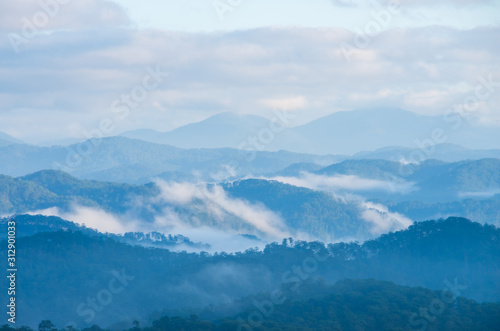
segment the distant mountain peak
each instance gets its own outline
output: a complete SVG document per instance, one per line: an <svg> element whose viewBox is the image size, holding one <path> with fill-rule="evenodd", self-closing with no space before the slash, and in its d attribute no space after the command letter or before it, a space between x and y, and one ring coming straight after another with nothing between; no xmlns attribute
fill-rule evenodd
<svg viewBox="0 0 500 331"><path fill-rule="evenodd" d="M35 182L39 184L60 183L70 183L81 182L81 180L74 177L67 173L63 171L57 170L42 170L37 172L21 177L21 179Z"/></svg>
<svg viewBox="0 0 500 331"><path fill-rule="evenodd" d="M24 142L5 133L0 131L0 140L2 140L11 143L24 144Z"/></svg>

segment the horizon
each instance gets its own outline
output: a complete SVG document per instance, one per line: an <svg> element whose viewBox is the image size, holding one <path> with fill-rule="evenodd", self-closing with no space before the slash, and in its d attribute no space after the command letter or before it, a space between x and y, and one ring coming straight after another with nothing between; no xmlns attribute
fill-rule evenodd
<svg viewBox="0 0 500 331"><path fill-rule="evenodd" d="M146 127L118 132L110 134L106 134L106 132L100 132L103 137L91 137L87 136L78 138L68 136L52 140L24 141L18 137L11 135L4 131L0 130L0 134L8 135L4 139L13 141L17 140L24 144L44 147L67 146L77 144L95 138L100 138L123 137L150 142L148 139L144 139L140 137L134 137L133 134L138 133L152 132L162 134L172 133L177 130L194 125L207 123L209 120L220 119L223 115L232 116L236 116L236 118L243 119L248 116L252 118L265 121L269 121L269 118L251 113L241 113L229 111L222 111L222 112L214 114L204 119L198 120L184 124L167 131L159 131L150 127ZM436 115L428 114L422 114L408 110L395 107L378 107L374 108L363 108L347 110L339 110L305 122L306 123L296 123L296 114L293 121L286 128L287 130L301 127L342 113L363 113L374 112L407 113L428 118L445 119L449 114ZM492 125L488 123L483 123L469 113L466 117L459 113L449 113L462 119L478 128L482 127L486 128ZM352 155L359 153L373 151L389 147L409 148L412 146L404 145L389 145L383 146L376 149L362 149L352 153ZM500 145L493 147L480 147L466 146L456 143L450 143L448 144L455 145L468 149L476 149L481 150L494 148L495 149L500 149ZM441 143L436 141L435 145L444 145L448 142ZM181 147L174 144L172 146L186 149L186 147ZM274 114L278 113L281 111L275 110ZM281 113L288 113L285 109ZM227 146L226 148L240 148ZM197 147L187 147L191 149ZM248 134L253 133L249 130Z"/></svg>

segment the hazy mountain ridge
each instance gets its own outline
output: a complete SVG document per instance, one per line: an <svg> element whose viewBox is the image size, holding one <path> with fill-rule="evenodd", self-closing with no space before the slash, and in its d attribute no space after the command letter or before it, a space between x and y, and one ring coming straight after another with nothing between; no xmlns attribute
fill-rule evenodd
<svg viewBox="0 0 500 331"><path fill-rule="evenodd" d="M487 198L500 192L500 159L490 159L468 160L450 163L434 160L427 160L419 164L404 164L394 161L371 159L356 159L343 161L313 172L320 175L337 176L353 175L363 178L382 180L397 183L413 183L414 187L400 197L391 196L387 199L395 198L399 201L404 200L419 200L433 202L460 200L469 194ZM371 199L384 194L376 193L367 196Z"/></svg>
<svg viewBox="0 0 500 331"><path fill-rule="evenodd" d="M446 162L456 162L464 160L472 160L488 158L500 158L500 149L477 149L477 150L465 148L456 144L445 143L441 144L437 144L432 147L428 147L433 151L423 157L440 160ZM353 155L353 158L362 159L381 159L399 162L400 161L407 161L412 154L416 150L411 148L397 147L386 147L372 151L367 151L359 152Z"/></svg>
<svg viewBox="0 0 500 331"><path fill-rule="evenodd" d="M375 152L365 154L367 159L360 159L360 154L351 157L344 155L330 155L322 156L281 151L277 152L258 152L224 148L220 149L184 149L122 137L113 137L101 139L93 139L79 144L67 146L40 147L21 144L0 144L0 174L12 176L22 176L46 169L62 170L80 178L139 184L147 183L157 176L166 180L179 180L193 182L207 181L212 182L258 176L299 176L302 171L322 174L341 173L338 167L343 165L345 169L343 174L358 174L359 161L367 163L372 159L387 160L395 163L386 163L391 169L380 169L370 174L367 168L365 176L381 176L406 177L421 166L402 163L397 150L389 149L388 154ZM435 150L447 150L442 153L428 154L428 158L443 156L443 159L453 159L457 162L467 160L478 160L482 156L500 158L500 150L480 151L468 150L449 158L456 146L450 145L437 145ZM349 161L339 165L331 165L343 161ZM332 169L321 169L330 165ZM428 159L421 164L428 164Z"/></svg>
<svg viewBox="0 0 500 331"><path fill-rule="evenodd" d="M422 115L396 108L374 108L335 112L300 126L288 127L282 131L276 132L271 142L261 145L268 151L286 150L301 153L326 154L353 154L368 150L376 150L393 145L396 140L399 145L404 147L397 150L399 158L409 158L412 151L418 149L417 141L421 144L429 139L433 130L442 130L446 138L432 143L449 143L448 149L441 148L436 151L437 157L450 161L457 161L457 156L450 153L451 143L484 149L499 148L500 134L498 129L486 126L481 126L464 119L459 131L454 127L455 122L441 116L432 116ZM122 133L123 136L187 148L207 148L236 147L250 137L257 137L260 131L270 127L271 120L253 115L240 115L229 113L220 113L200 122L186 125L169 132L160 133L149 130L140 130ZM479 152L475 158L499 157L499 150ZM291 119L284 121L292 126L297 115L290 112ZM459 152L467 158L471 158L469 153L463 149ZM375 154L385 155L382 150ZM394 154L388 157L394 158Z"/></svg>
<svg viewBox="0 0 500 331"><path fill-rule="evenodd" d="M24 144L24 142L9 135L5 133L0 131L0 146L10 144Z"/></svg>
<svg viewBox="0 0 500 331"><path fill-rule="evenodd" d="M0 173L13 176L23 176L37 171L49 169L62 170L78 177L90 179L110 179L114 181L133 183L139 181L146 182L156 175L167 172L179 171L194 180L215 181L234 176L245 176L249 174L260 174L272 171L278 171L294 163L310 161L325 165L335 162L344 158L333 156L321 156L293 153L284 151L276 152L255 152L232 149L182 149L169 146L121 137L106 138L89 140L79 144L67 146L40 147L16 144L0 147Z"/></svg>

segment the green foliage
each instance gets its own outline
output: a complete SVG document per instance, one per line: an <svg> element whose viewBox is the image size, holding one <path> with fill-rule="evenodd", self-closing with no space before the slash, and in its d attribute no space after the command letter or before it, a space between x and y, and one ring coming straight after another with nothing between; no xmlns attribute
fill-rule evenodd
<svg viewBox="0 0 500 331"><path fill-rule="evenodd" d="M38 326L38 331L57 331L54 324L49 320L44 320L40 322Z"/></svg>

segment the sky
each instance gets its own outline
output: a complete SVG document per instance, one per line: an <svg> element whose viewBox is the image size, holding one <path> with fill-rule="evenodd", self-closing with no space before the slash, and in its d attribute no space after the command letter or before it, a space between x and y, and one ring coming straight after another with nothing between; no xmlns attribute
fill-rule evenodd
<svg viewBox="0 0 500 331"><path fill-rule="evenodd" d="M165 131L227 111L271 117L277 108L296 112L298 125L337 111L374 107L396 107L427 115L441 115L449 109L467 105L480 125L500 125L500 1L466 0L402 0L398 2L385 0L203 0L20 0L0 2L0 131L32 143L87 137L97 130L104 135L115 135L125 131L146 128Z"/></svg>

